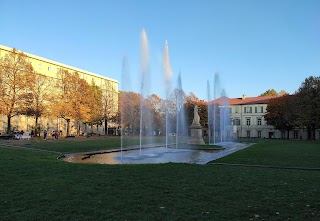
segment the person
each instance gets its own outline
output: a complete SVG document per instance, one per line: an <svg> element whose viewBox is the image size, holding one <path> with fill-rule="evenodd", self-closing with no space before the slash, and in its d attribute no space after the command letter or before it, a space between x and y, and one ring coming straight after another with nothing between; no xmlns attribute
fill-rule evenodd
<svg viewBox="0 0 320 221"><path fill-rule="evenodd" d="M47 135L47 131L45 129L43 133L44 137L44 140L46 140Z"/></svg>
<svg viewBox="0 0 320 221"><path fill-rule="evenodd" d="M58 140L58 132L56 130L54 133L54 139L57 140Z"/></svg>

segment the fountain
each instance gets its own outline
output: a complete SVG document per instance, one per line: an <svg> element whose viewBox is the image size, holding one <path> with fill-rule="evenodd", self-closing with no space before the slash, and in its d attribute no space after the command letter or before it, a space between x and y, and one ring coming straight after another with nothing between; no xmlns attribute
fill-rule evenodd
<svg viewBox="0 0 320 221"><path fill-rule="evenodd" d="M209 140L209 144L211 144L211 136L213 139L213 144L228 142L232 142L232 137L230 134L230 130L232 130L231 126L230 109L229 100L226 95L225 89L221 89L219 74L215 72L214 81L214 86L213 97L214 99L211 103L210 88L209 80L207 84L208 96L208 116ZM217 94L221 94L219 98L217 98Z"/></svg>
<svg viewBox="0 0 320 221"><path fill-rule="evenodd" d="M149 141L153 145L148 145L149 147L145 148L143 137L152 135L153 127L153 117L146 103L150 95L150 81L149 58L148 42L146 32L142 29L141 36L141 68L140 66L141 77L139 86L140 94L140 108L139 117L134 117L133 111L138 108L129 105L136 105L136 100L131 96L137 96L131 92L130 77L128 69L128 61L126 57L123 58L122 69L122 78L121 117L121 125L123 126L124 118L138 121L136 125L139 125L139 144L138 148L131 148L134 150L127 151L125 147L123 136L124 136L124 128L121 127L121 147L119 152L115 151L106 151L99 153L87 154L82 158L91 162L91 158L94 162L98 162L103 158L103 163L156 163L177 162L200 163L205 163L217 158L213 153L220 153L222 150L199 150L183 149L183 147L178 149L179 145L184 143L185 139L188 135L188 125L186 124L184 103L185 105L185 95L182 89L181 73L180 72L177 81L177 86L173 91L171 81L172 71L169 57L168 42L165 41L163 60L163 66L166 98L163 113L165 113L165 145L159 146L155 148L153 142ZM230 125L228 100L224 90L220 90L219 76L216 73L214 84L214 99L216 100L216 95L220 93L222 97L219 100L208 107L208 119L209 133L215 143L218 136L221 142L227 141L228 135L228 125ZM196 106L194 110L194 117L192 125L190 127L191 137L188 144L205 144L202 135L202 127L200 124L200 118L198 114L198 107ZM175 135L175 149L171 148L168 152L169 143L168 138L169 132ZM208 92L208 100L211 100L209 80L207 84ZM135 129L133 121L131 128L133 135ZM211 143L211 138L208 142ZM212 131L214 135L211 136Z"/></svg>
<svg viewBox="0 0 320 221"><path fill-rule="evenodd" d="M177 85L177 89L175 91L174 96L175 94L176 112L176 149L177 149L179 144L182 143L184 143L184 139L188 136L188 130L186 124L186 119L184 106L185 100L184 93L182 87L181 74L179 73ZM180 137L180 141L179 139Z"/></svg>
<svg viewBox="0 0 320 221"><path fill-rule="evenodd" d="M122 67L122 91L130 91L131 87L130 86L130 81L131 83L130 76L128 70L128 61L127 57L125 57L123 58ZM120 107L121 117L120 122L121 120L121 125L124 125L124 119L128 113L125 112L124 103L125 105L124 101L127 100L123 98L125 97L122 97ZM121 126L121 146L120 150L121 154L121 160L122 158L122 153L124 145L124 143L123 136L125 132L123 126ZM123 94L121 95L124 96Z"/></svg>
<svg viewBox="0 0 320 221"><path fill-rule="evenodd" d="M171 78L172 72L169 56L168 43L166 39L165 44L163 59L163 65L165 80L165 92L166 96L165 107L165 125L166 143L166 151L167 153L168 143L169 125L169 105L168 103L170 98L171 88Z"/></svg>

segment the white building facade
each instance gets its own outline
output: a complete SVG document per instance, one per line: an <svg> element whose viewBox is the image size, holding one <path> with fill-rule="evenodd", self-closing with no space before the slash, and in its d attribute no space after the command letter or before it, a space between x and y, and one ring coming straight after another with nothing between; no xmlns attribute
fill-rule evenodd
<svg viewBox="0 0 320 221"><path fill-rule="evenodd" d="M276 139L287 138L287 134L280 131L274 128L274 126L268 125L264 117L267 112L267 106L270 99L277 98L274 96L250 97L241 96L243 98L233 98L229 99L230 108L232 124L236 127L236 133L238 138L263 138ZM307 139L307 131L308 130L304 129L297 128L289 132L289 139ZM316 132L316 140L320 140L320 128Z"/></svg>

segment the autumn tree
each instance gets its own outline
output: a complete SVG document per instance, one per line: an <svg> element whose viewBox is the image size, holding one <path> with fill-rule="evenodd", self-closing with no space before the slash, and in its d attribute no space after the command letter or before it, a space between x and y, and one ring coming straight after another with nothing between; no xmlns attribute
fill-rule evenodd
<svg viewBox="0 0 320 221"><path fill-rule="evenodd" d="M121 91L119 95L119 109L121 113L121 126L125 131L129 131L133 135L139 130L140 118L140 101L141 97L139 93Z"/></svg>
<svg viewBox="0 0 320 221"><path fill-rule="evenodd" d="M118 98L118 93L115 87L111 81L105 81L104 86L103 84L102 99L101 101L102 105L102 117L104 122L105 130L106 135L107 133L108 127L108 123L115 117L117 112Z"/></svg>
<svg viewBox="0 0 320 221"><path fill-rule="evenodd" d="M92 107L93 97L92 92L89 85L85 80L80 78L79 74L76 72L71 74L66 70L60 70L59 73L60 78L58 86L60 90L60 93L55 100L51 109L54 116L62 118L66 120L67 124L67 136L70 135L70 124L71 118L77 122L77 133L79 136L80 130L80 122L87 122L90 118L92 113L90 107Z"/></svg>
<svg viewBox="0 0 320 221"><path fill-rule="evenodd" d="M34 116L35 118L35 135L36 135L41 131L38 131L39 128L38 121L41 116L46 114L48 112L48 108L51 100L52 100L52 97L50 93L49 88L51 85L51 79L48 77L34 72L31 74L34 81L33 86L29 88L28 92L25 97L24 101L25 103L24 107L20 110L20 113L29 116Z"/></svg>
<svg viewBox="0 0 320 221"><path fill-rule="evenodd" d="M297 98L297 104L296 111L298 114L297 121L301 127L306 127L308 132L308 139L315 140L315 135L316 129L320 127L320 77L311 76L311 77L306 78L298 90L296 94Z"/></svg>
<svg viewBox="0 0 320 221"><path fill-rule="evenodd" d="M273 126L277 129L283 132L287 132L287 139L289 139L289 132L294 129L297 124L296 120L297 116L296 111L296 97L292 95L285 95L283 96L271 99L268 104L267 108L267 112L264 117L267 122L268 125L272 125Z"/></svg>
<svg viewBox="0 0 320 221"><path fill-rule="evenodd" d="M198 113L200 117L200 124L202 125L206 125L208 121L207 106L207 102L206 102L203 100L201 100L197 97L191 92L189 96L186 97L186 104L185 110L187 118L188 125L191 125L194 115L194 109L195 105L198 105L199 109L198 108Z"/></svg>
<svg viewBox="0 0 320 221"><path fill-rule="evenodd" d="M153 114L153 118L154 128L156 131L162 131L162 133L165 129L165 101L155 94L153 94L147 98L151 109L152 109Z"/></svg>
<svg viewBox="0 0 320 221"><path fill-rule="evenodd" d="M280 96L282 96L288 94L285 90L281 90L278 94Z"/></svg>
<svg viewBox="0 0 320 221"><path fill-rule="evenodd" d="M187 101L187 97L184 91L181 89L176 88L172 93L171 95L172 105L175 109L173 120L175 127L177 135L179 134L182 135L187 135L187 126L185 121L186 117L185 110L185 105Z"/></svg>
<svg viewBox="0 0 320 221"><path fill-rule="evenodd" d="M28 61L27 55L14 49L4 56L5 57L0 58L0 113L5 115L7 118L7 133L11 132L11 118L19 114L25 103L23 99L27 96L28 88L32 88L34 80L32 77L33 70L32 66Z"/></svg>
<svg viewBox="0 0 320 221"><path fill-rule="evenodd" d="M89 104L91 112L89 120L84 122L86 126L87 125L91 125L91 130L93 130L93 125L102 125L103 118L102 111L103 113L102 98L102 89L97 85L96 84L94 80L93 79L90 86L89 86L91 94L92 94L92 99L90 103Z"/></svg>
<svg viewBox="0 0 320 221"><path fill-rule="evenodd" d="M192 92L191 91L187 97L186 95L186 102L189 103L196 103L200 101L200 99Z"/></svg>
<svg viewBox="0 0 320 221"><path fill-rule="evenodd" d="M276 96L279 94L273 89L268 89L268 90L260 95L259 94L260 98L262 96Z"/></svg>

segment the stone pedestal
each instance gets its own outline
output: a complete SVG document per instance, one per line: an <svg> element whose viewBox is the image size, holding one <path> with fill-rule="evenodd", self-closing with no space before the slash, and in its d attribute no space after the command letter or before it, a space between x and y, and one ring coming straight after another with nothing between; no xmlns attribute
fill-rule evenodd
<svg viewBox="0 0 320 221"><path fill-rule="evenodd" d="M190 127L190 136L188 144L191 144L204 145L205 143L203 139L202 132L202 126L199 124L192 124Z"/></svg>

